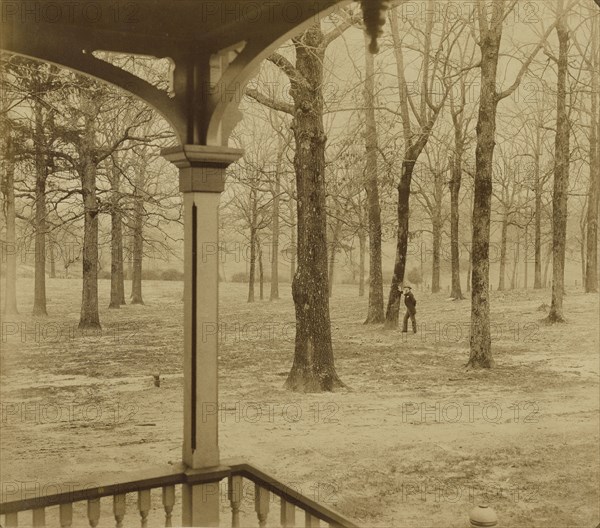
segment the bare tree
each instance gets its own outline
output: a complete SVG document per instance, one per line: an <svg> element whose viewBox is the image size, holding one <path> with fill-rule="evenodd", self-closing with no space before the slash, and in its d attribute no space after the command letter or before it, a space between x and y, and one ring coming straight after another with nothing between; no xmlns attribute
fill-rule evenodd
<svg viewBox="0 0 600 528"><path fill-rule="evenodd" d="M437 40L437 48L433 49L434 21L433 0L427 0L427 11L425 28L422 32L424 40L418 51L422 56L420 98L418 104L414 102L407 85L405 74L404 44L400 34L397 10L391 10L390 19L396 61L402 125L403 129L404 148L400 181L398 185L398 196L397 209L398 227L394 271L391 283L386 312L385 328L397 328L400 304L399 287L404 279L409 235L410 199L411 183L415 165L428 142L433 129L452 87L453 83L449 82L450 56L465 26L456 21L452 25L448 19L444 18L440 36ZM444 87L438 101L434 101L433 95L440 84ZM411 120L411 111L415 118Z"/></svg>
<svg viewBox="0 0 600 528"><path fill-rule="evenodd" d="M436 141L430 141L425 151L427 162L419 165L415 168L414 187L414 195L420 203L431 224L432 248L432 264L431 293L440 293L441 249L443 228L448 216L444 208L444 197L446 189L446 181L445 176L449 169L446 160L448 156L444 148L443 140Z"/></svg>
<svg viewBox="0 0 600 528"><path fill-rule="evenodd" d="M384 306L382 260L382 241L381 208L379 197L378 168L378 141L375 111L375 78L374 55L368 52L369 40L365 34L365 72L364 89L365 111L365 187L367 198L369 241L369 295L367 317L364 324L378 324L384 322ZM362 238L360 244L364 244ZM361 259L364 252L361 251Z"/></svg>
<svg viewBox="0 0 600 528"><path fill-rule="evenodd" d="M295 142L294 168L296 177L298 265L292 285L292 292L296 313L296 335L294 361L285 386L293 391L330 391L343 385L335 371L329 311L327 265L325 178L325 152L327 140L323 126L324 103L323 83L325 53L329 45L356 21L348 18L325 34L317 23L292 40L295 53L295 64L279 53L272 54L268 59L288 77L293 104L273 98L255 89L247 89L246 94L260 103L293 116L292 128Z"/></svg>
<svg viewBox="0 0 600 528"><path fill-rule="evenodd" d="M111 283L109 308L120 308L120 306L125 304L124 267L123 234L122 203L121 181L122 177L119 161L118 153L114 153L110 158L111 162L109 170L111 174L109 178L111 190L110 204L111 228Z"/></svg>
<svg viewBox="0 0 600 528"><path fill-rule="evenodd" d="M474 186L474 198L472 224L473 228L471 256L472 262L471 321L470 354L467 367L480 368L490 368L494 366L491 345L489 293L489 257L492 181L496 128L496 115L499 102L514 93L532 62L552 30L552 26L547 30L529 55L522 61L522 65L512 85L501 91L497 92L497 74L503 28L507 16L514 8L516 1L494 0L491 6L491 16L488 20L489 6L482 0L478 0L476 8L479 31L478 39L481 55L480 67L481 73L480 102L477 127L476 166Z"/></svg>
<svg viewBox="0 0 600 528"><path fill-rule="evenodd" d="M592 79L590 116L591 116L590 126L589 153L590 179L588 195L586 245L585 283L585 293L598 293L598 225L600 194L600 82L598 72L600 72L600 17L597 13L592 19L592 28L590 69Z"/></svg>
<svg viewBox="0 0 600 528"><path fill-rule="evenodd" d="M450 297L456 300L464 299L461 288L460 273L460 242L459 237L460 214L459 210L464 158L469 136L468 132L472 119L472 114L467 114L467 103L468 89L466 83L466 75L462 75L458 83L458 97L453 96L455 91L451 91L449 99L451 115L454 133L454 148L451 160L451 176L449 184L450 194L450 222L451 226L450 233L451 259L451 288ZM459 44L458 48L460 55L460 60L459 64L462 69L466 66L466 46ZM473 56L467 61L470 65L473 61ZM473 54L477 48L473 47Z"/></svg>
<svg viewBox="0 0 600 528"><path fill-rule="evenodd" d="M565 322L563 313L564 275L567 228L567 209L570 159L570 122L567 104L567 85L569 42L570 38L568 26L564 18L564 0L557 0L557 18L556 29L559 45L558 57L553 57L558 66L555 153L553 208L553 274L551 304L548 321L552 323L558 323Z"/></svg>

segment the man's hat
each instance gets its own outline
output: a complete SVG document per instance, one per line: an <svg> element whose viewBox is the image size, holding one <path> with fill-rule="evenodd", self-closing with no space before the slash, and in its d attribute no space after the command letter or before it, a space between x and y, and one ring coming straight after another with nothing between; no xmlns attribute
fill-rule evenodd
<svg viewBox="0 0 600 528"><path fill-rule="evenodd" d="M403 288L408 288L406 289L412 290L412 287L407 285L404 285Z"/></svg>

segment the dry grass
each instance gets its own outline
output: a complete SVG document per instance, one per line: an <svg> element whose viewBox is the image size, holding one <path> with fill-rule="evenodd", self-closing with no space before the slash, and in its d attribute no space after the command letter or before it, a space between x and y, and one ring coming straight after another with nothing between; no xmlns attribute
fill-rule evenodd
<svg viewBox="0 0 600 528"><path fill-rule="evenodd" d="M246 304L244 285L222 284L222 319L220 389L222 406L220 440L222 457L244 457L369 527L465 527L468 510L481 501L495 506L503 527L594 527L600 520L598 508L599 467L598 462L598 297L573 292L566 298L567 325L545 326L538 307L549 299L549 292L493 293L494 351L498 367L490 371L464 371L468 350L469 304L417 292L421 333L404 335L362 325L366 300L357 298L355 288L338 286L331 304L337 371L351 389L331 394L296 395L281 388L292 361L294 308L287 290L282 301ZM50 318L36 321L30 316L32 283L20 280L20 307L24 315L3 320L2 365L2 483L35 481L42 487L65 482L91 483L100 474L114 474L180 460L181 431L182 283L145 282L145 305L108 310L108 282L101 281L102 336L81 336L77 331L80 281L55 279L48 284ZM161 388L153 387L152 373L161 372Z"/></svg>

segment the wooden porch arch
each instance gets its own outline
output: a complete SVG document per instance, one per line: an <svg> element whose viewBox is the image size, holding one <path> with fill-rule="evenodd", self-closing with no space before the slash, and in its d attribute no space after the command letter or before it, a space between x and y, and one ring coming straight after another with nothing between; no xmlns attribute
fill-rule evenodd
<svg viewBox="0 0 600 528"><path fill-rule="evenodd" d="M181 144L224 146L236 120L237 108L245 85L262 60L285 41L350 0L320 0L298 2L293 0L250 1L246 0L136 0L132 1L118 0L110 4L91 0L74 3L70 0L38 0L32 3L16 0L2 2L0 49L59 65L91 76L119 87L142 99L164 116L173 128ZM95 51L144 55L171 59L175 65L173 98L142 79L94 56Z"/></svg>

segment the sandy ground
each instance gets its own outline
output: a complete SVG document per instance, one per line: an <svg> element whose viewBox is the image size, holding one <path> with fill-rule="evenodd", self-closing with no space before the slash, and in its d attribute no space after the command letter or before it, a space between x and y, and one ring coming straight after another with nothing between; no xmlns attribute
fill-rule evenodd
<svg viewBox="0 0 600 528"><path fill-rule="evenodd" d="M220 440L221 456L247 459L299 490L357 520L362 526L416 528L468 526L467 513L479 502L495 507L502 527L591 528L599 523L599 414L598 297L572 291L566 299L567 325L545 326L539 306L549 300L549 292L493 292L494 352L498 367L486 372L467 371L469 302L452 302L439 295L417 292L420 332L413 336L362 325L367 300L357 297L356 287L338 286L330 303L337 371L349 388L332 394L300 395L282 389L293 356L293 308L288 285L282 285L282 301L246 304L246 285L221 284ZM122 478L127 472L179 462L182 438L182 283L145 281L145 306L126 306L119 310L108 310L109 282L101 281L102 335L82 335L77 329L80 294L80 280L49 279L47 320L30 317L32 281L19 280L21 315L3 319L0 394L2 405L1 466L2 500L67 489L74 484L92 485L103 478ZM159 491L151 517L157 524L161 518ZM102 526L111 526L110 504L104 505ZM249 520L254 511L250 497L243 505ZM161 372L161 387L153 385L152 374ZM270 519L276 525L280 515L274 504ZM225 492L222 505L224 519L228 508ZM126 526L138 524L134 512ZM128 509L135 510L134 496Z"/></svg>

